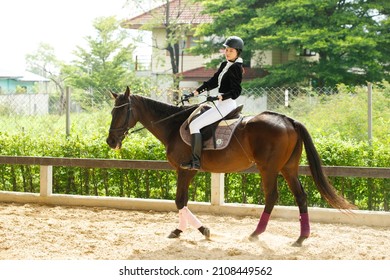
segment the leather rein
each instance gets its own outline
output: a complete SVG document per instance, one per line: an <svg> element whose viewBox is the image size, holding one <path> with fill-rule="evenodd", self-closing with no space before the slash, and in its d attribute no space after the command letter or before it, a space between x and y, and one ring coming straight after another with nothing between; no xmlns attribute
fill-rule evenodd
<svg viewBox="0 0 390 280"><path fill-rule="evenodd" d="M139 131L145 129L144 125L140 128L133 130L129 132L130 128L128 125L130 119L131 111L131 102L130 97L128 101L129 102L116 106L114 106L113 109L116 109L128 106L125 122L123 126L119 128L110 128L108 132L112 132L123 131L123 135L125 136ZM171 115L155 122L152 122L152 125L154 125L162 122L177 116L193 108L191 107ZM206 99L206 101L199 103L200 106L202 104L208 101Z"/></svg>

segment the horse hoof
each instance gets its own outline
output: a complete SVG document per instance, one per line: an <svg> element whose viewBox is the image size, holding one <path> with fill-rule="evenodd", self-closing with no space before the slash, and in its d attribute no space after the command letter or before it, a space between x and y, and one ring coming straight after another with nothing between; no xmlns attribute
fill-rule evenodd
<svg viewBox="0 0 390 280"><path fill-rule="evenodd" d="M293 247L302 247L302 244L304 240L308 238L309 237L305 237L301 236L302 237L299 237L297 241L292 244Z"/></svg>
<svg viewBox="0 0 390 280"><path fill-rule="evenodd" d="M257 234L255 233L253 233L248 237L249 241L254 242L259 240L257 239L259 239Z"/></svg>
<svg viewBox="0 0 390 280"><path fill-rule="evenodd" d="M300 243L297 241L293 243L292 246L293 247L302 247L302 243Z"/></svg>
<svg viewBox="0 0 390 280"><path fill-rule="evenodd" d="M168 238L172 239L177 238L181 237L180 236L180 233L183 231L181 231L177 229L173 231L168 235Z"/></svg>
<svg viewBox="0 0 390 280"><path fill-rule="evenodd" d="M203 235L204 235L206 240L210 240L210 234L211 236L210 229L208 228L204 228Z"/></svg>
<svg viewBox="0 0 390 280"><path fill-rule="evenodd" d="M179 238L179 235L178 235L173 232L171 232L168 236L168 238L172 239L177 238Z"/></svg>

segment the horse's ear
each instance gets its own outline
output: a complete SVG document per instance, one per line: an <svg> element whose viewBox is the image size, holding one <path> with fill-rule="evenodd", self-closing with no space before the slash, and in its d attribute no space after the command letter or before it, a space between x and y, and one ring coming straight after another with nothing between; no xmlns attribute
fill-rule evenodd
<svg viewBox="0 0 390 280"><path fill-rule="evenodd" d="M115 100L118 96L119 95L110 90L110 92L113 98L114 96Z"/></svg>
<svg viewBox="0 0 390 280"><path fill-rule="evenodd" d="M128 86L126 87L125 96L128 98L130 94L130 88Z"/></svg>

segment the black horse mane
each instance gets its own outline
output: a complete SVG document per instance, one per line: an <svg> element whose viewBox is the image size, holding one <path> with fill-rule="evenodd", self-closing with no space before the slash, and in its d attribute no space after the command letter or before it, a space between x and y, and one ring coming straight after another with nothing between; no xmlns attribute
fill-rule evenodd
<svg viewBox="0 0 390 280"><path fill-rule="evenodd" d="M187 106L176 106L166 103L154 100L150 98L138 95L131 95L136 98L136 100L141 102L147 106L144 106L148 108L152 111L162 119L175 115L171 120L173 126L175 124L181 125L189 116L199 105L198 104Z"/></svg>

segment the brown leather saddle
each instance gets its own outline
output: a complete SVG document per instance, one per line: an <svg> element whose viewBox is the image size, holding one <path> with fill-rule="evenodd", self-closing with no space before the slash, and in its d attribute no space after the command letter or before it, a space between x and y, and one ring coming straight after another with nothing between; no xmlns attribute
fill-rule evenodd
<svg viewBox="0 0 390 280"><path fill-rule="evenodd" d="M225 148L229 143L234 132L237 127L242 121L243 117L241 114L242 108L243 110L243 105L241 105L229 113L226 117L201 129L200 131L202 135L203 143L203 150L220 150ZM212 107L205 105L207 106L201 106L196 110L191 115L180 127L180 134L183 140L187 145L191 145L191 137L189 129L189 123L196 118L201 114L206 111Z"/></svg>

